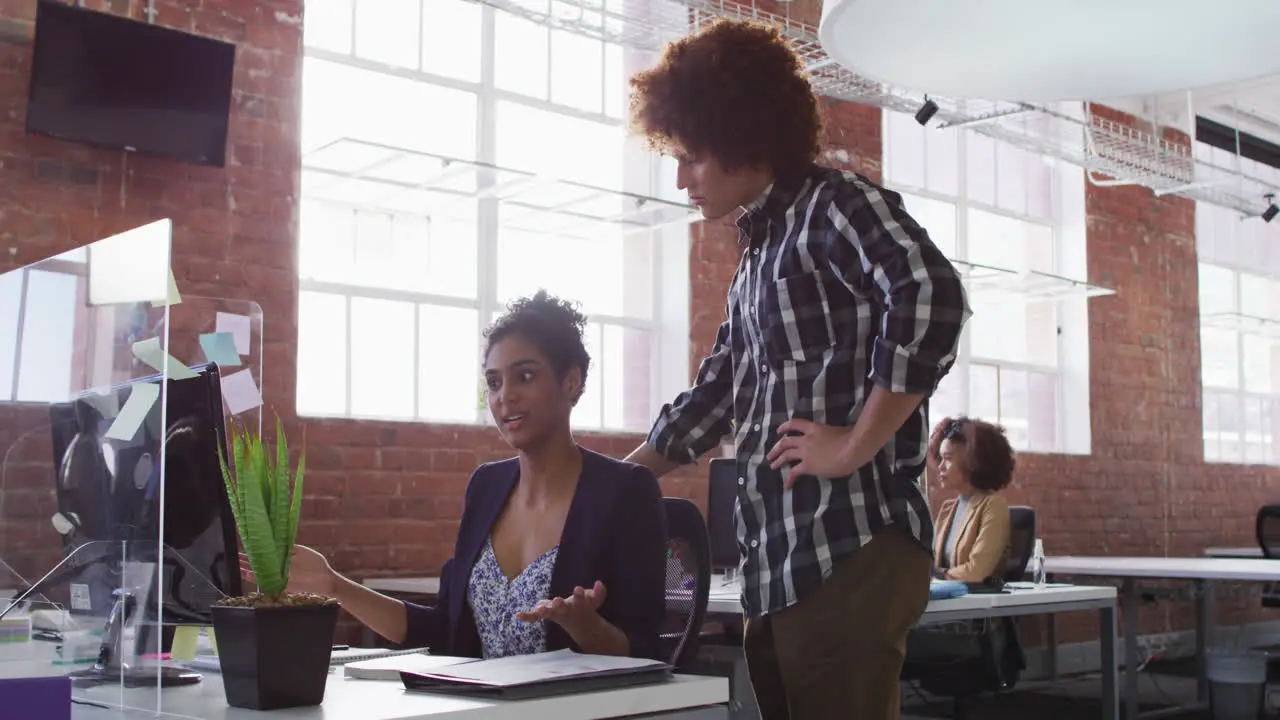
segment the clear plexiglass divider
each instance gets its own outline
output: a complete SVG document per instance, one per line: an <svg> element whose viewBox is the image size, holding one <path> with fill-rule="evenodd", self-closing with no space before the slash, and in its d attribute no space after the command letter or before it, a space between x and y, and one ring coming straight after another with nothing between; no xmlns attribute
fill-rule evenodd
<svg viewBox="0 0 1280 720"><path fill-rule="evenodd" d="M216 650L209 608L220 598L241 593L235 527L226 498L220 463L230 427L261 433L262 312L255 302L184 295L170 270L171 224L165 219L0 275L0 679L69 677L72 701L191 717L194 699L208 694L200 655Z"/></svg>

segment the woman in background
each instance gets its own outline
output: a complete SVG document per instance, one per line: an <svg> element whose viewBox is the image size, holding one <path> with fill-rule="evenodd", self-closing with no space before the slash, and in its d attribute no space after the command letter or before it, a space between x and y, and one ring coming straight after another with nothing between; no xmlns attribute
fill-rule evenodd
<svg viewBox="0 0 1280 720"><path fill-rule="evenodd" d="M981 420L959 417L946 418L934 428L928 449L930 482L958 495L942 503L935 522L935 575L944 579L975 583L982 582L990 577L1002 577L1010 552L1011 530L1008 504L999 493L1012 482L1016 458L1002 427Z"/></svg>
<svg viewBox="0 0 1280 720"><path fill-rule="evenodd" d="M481 465L471 476L453 556L442 568L436 604L427 607L385 596L338 574L316 550L297 546L288 590L328 595L364 624L392 642L411 647L427 647L436 655L494 658L569 648L585 653L658 657L659 628L665 614L666 528L658 482L647 468L609 458L577 446L570 429L570 413L582 394L590 359L583 343L584 316L570 305L541 291L532 297L518 300L487 330L484 369L488 408L503 438L518 452L515 458ZM465 382L464 378L436 378L441 382Z"/></svg>
<svg viewBox="0 0 1280 720"><path fill-rule="evenodd" d="M946 418L935 427L928 446L928 482L957 494L943 503L935 521L935 577L969 583L982 583L993 577L1002 581L1011 548L1011 524L1008 504L999 493L1011 483L1017 459L1001 426L966 417ZM916 628L908 635L907 654L902 679L919 681L922 688L934 694L954 697L960 710L973 693L1009 687L1016 683L1026 664L1013 618L1003 617Z"/></svg>

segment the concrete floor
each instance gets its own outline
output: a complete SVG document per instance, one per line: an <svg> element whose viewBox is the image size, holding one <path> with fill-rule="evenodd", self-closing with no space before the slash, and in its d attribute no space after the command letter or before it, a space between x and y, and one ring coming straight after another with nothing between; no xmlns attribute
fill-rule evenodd
<svg viewBox="0 0 1280 720"><path fill-rule="evenodd" d="M1092 720L1100 717L1100 680L1097 674L1060 679L1055 682L1037 681L1021 683L1012 690L1004 693L976 698L969 709L968 720ZM1140 708L1144 712L1162 707L1180 706L1195 703L1196 683L1189 662L1178 662L1163 667L1149 668L1140 675ZM953 717L951 701L922 698L907 690L902 707L902 720L936 720ZM1266 718L1280 718L1280 685L1270 685ZM1213 720L1209 710L1193 710L1173 715L1177 720Z"/></svg>

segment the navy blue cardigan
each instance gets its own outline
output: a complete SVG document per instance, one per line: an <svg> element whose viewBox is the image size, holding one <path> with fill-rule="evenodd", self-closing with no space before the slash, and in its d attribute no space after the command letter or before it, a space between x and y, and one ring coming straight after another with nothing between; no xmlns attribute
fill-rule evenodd
<svg viewBox="0 0 1280 720"><path fill-rule="evenodd" d="M599 579L606 587L606 598L600 609L600 615L628 635L632 656L659 658L658 632L665 613L666 532L665 514L657 481L649 469L582 449L583 461L581 475L565 522L549 589L552 597L568 597L576 586L589 588ZM520 475L517 458L481 465L470 478L453 557L443 566L435 606L424 606L406 602L407 626L405 647L429 647L433 654L482 658L482 646L467 596L470 577L495 523ZM557 623L547 622L547 650L579 649Z"/></svg>

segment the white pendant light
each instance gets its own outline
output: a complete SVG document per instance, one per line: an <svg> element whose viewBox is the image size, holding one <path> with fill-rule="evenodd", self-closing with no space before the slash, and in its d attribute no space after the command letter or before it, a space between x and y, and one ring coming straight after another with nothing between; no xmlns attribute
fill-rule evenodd
<svg viewBox="0 0 1280 720"><path fill-rule="evenodd" d="M950 96L1013 101L1099 100L1171 92L1241 81L1280 72L1280 0L1229 0L1215 3L1198 0L825 0L819 34L825 52L835 61L859 75L905 89Z"/></svg>

